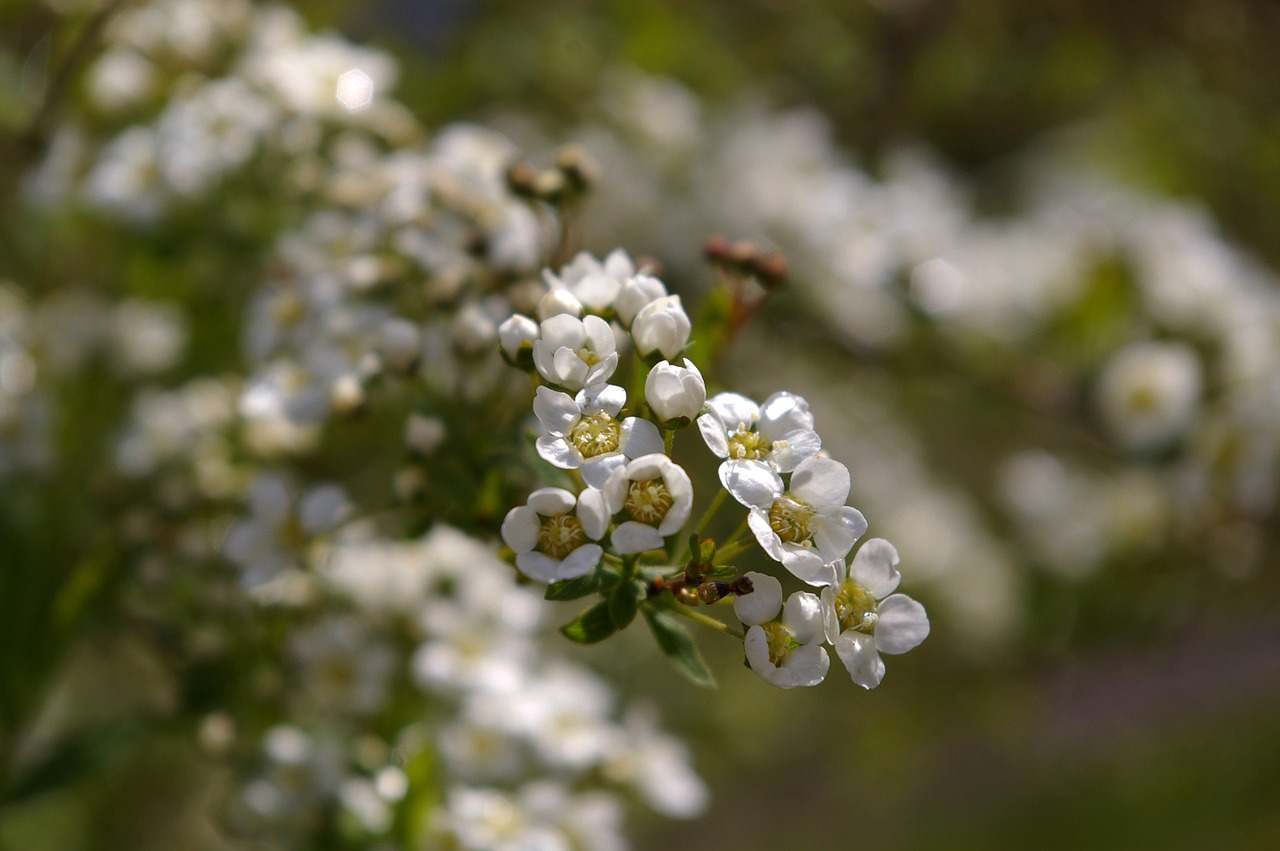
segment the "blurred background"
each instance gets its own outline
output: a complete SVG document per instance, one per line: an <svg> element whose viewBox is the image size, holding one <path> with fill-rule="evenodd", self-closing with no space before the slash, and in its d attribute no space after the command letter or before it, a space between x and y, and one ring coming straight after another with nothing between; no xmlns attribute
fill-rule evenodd
<svg viewBox="0 0 1280 851"><path fill-rule="evenodd" d="M648 3L319 1L294 5L307 30L357 45L356 109L312 115L320 131L242 106L196 105L199 116L232 125L205 150L178 133L172 151L127 169L130 130L157 127L205 81L240 76L304 104L309 66L236 61L237 45L275 43L246 23L266 6L154 3L49 0L0 4L0 662L3 669L0 846L5 849L323 847L228 831L222 817L238 769L208 746L215 713L259 693L289 617L253 615L238 602L236 573L216 554L247 488L211 469L222 451L267 457L304 439L276 423L207 452L194 424L172 451L200 457L193 486L127 439L165 415L137 399L259 369L259 286L325 260L286 241L321 202L358 210L366 133L380 152L436 144L457 121L484 125L511 141L493 157L547 165L566 142L582 146L599 170L574 219L579 245L601 257L617 246L660 262L666 284L694 305L715 286L702 244L714 233L784 252L791 276L723 352L707 377L758 400L785 388L810 400L827 451L852 469L852 502L902 553L903 590L928 605L933 634L868 694L838 669L817 689L773 691L741 664L741 646L716 633L697 636L721 687L702 692L674 675L644 635L626 633L604 648L556 649L602 671L620 695L656 703L713 793L697 819L669 822L635 809L628 832L635 848L1167 847L1176 842L1253 849L1280 845L1280 521L1280 239L1280 7L1267 0L1141 2L972 0L654 0ZM363 511L409 513L399 534L419 534L442 521L486 539L528 486L529 472L474 432L489 403L458 388L483 368L465 357L426 391L389 390L361 421L327 424L290 469L308 481L339 480ZM457 459L404 466L404 410L426 405L449 435L470 434ZM455 241L497 265L503 231L477 214ZM676 455L705 481L714 467L691 437ZM361 230L342 223L308 245L359 242ZM196 513L207 540L188 545L179 519ZM493 413L494 434L518 431L521 412ZM538 265L521 255L507 262L513 282ZM333 168L317 191L305 167ZM254 141L237 157L238 126Z"/></svg>

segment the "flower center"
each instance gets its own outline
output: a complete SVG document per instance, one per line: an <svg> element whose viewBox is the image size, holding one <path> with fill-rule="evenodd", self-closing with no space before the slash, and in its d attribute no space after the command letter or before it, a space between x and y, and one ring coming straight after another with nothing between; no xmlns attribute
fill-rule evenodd
<svg viewBox="0 0 1280 851"><path fill-rule="evenodd" d="M1132 389L1129 395L1128 402L1131 411L1136 414L1148 414L1157 410L1160 403L1160 395L1155 387L1148 385L1142 385Z"/></svg>
<svg viewBox="0 0 1280 851"><path fill-rule="evenodd" d="M848 580L840 586L835 599L835 610L842 631L851 629L871 633L878 618L876 603L873 594L852 580Z"/></svg>
<svg viewBox="0 0 1280 851"><path fill-rule="evenodd" d="M781 665L790 655L792 651L800 646L794 639L791 632L781 623L776 621L762 626L766 636L770 662L776 666Z"/></svg>
<svg viewBox="0 0 1280 851"><path fill-rule="evenodd" d="M650 525L658 525L664 518L674 503L674 498L661 478L642 481L634 481L629 485L623 508L634 520Z"/></svg>
<svg viewBox="0 0 1280 851"><path fill-rule="evenodd" d="M602 359L597 352L586 347L582 347L576 353L577 357L590 367L599 363Z"/></svg>
<svg viewBox="0 0 1280 851"><path fill-rule="evenodd" d="M572 515L560 515L544 519L538 534L538 550L553 558L563 559L580 546L585 539L585 532L579 520Z"/></svg>
<svg viewBox="0 0 1280 851"><path fill-rule="evenodd" d="M572 429L569 438L571 442L584 458L589 458L618 450L620 443L620 426L617 420L604 411L583 417Z"/></svg>
<svg viewBox="0 0 1280 851"><path fill-rule="evenodd" d="M815 513L811 507L793 498L785 496L775 500L769 510L769 520L771 529L785 542L807 546L814 535L810 525Z"/></svg>
<svg viewBox="0 0 1280 851"><path fill-rule="evenodd" d="M735 460L760 460L766 457L773 448L772 444L766 440L757 432L749 428L745 423L739 422L735 429L729 430L728 435L729 452L728 457Z"/></svg>

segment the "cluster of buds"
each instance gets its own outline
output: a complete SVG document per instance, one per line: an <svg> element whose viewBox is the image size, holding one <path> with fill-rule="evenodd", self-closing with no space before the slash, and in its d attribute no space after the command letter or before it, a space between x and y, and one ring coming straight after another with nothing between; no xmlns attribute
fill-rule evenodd
<svg viewBox="0 0 1280 851"><path fill-rule="evenodd" d="M846 563L856 541L868 530L863 514L847 503L851 481L847 467L825 456L807 401L793 393L777 392L760 404L730 391L708 397L704 376L687 354L694 324L681 303L658 277L638 271L629 256L618 249L602 261L582 252L557 273L543 272L547 288L532 316L512 315L498 330L506 361L527 370L537 385L532 407L538 423L537 454L564 474L507 512L501 531L521 574L547 585L547 599L602 598L560 631L577 642L600 642L643 614L663 651L695 682L712 680L678 616L742 637L748 665L769 683L784 688L815 685L827 675L830 643L856 683L870 689L879 684L885 670L880 655L906 652L928 636L929 622L921 604L898 593L897 553L887 541L871 539ZM693 426L721 464L713 498L690 532L695 490L689 473L671 457L676 433ZM796 591L784 603L779 578L760 572L739 573L731 559L755 547L814 591ZM739 531L720 544L702 534L730 497L747 510ZM698 609L731 602L742 629ZM744 248L741 262L770 265ZM629 370L630 391L610 381Z"/></svg>

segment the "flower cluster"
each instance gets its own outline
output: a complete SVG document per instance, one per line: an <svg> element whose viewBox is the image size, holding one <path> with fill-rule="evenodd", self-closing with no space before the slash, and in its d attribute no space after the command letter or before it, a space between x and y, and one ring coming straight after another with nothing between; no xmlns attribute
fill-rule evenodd
<svg viewBox="0 0 1280 851"><path fill-rule="evenodd" d="M862 514L847 503L852 482L848 468L825 455L806 400L782 391L760 403L727 391L708 398L704 376L687 354L695 325L678 296L619 249L602 261L583 252L557 273L543 272L547 287L533 316L513 315L498 330L505 357L535 377L536 452L565 476L556 484L538 488L506 515L501 531L521 574L548 585L547 598L565 600L600 594L605 598L561 629L569 638L586 643L602 640L644 614L660 646L683 672L702 682L711 678L673 613L731 632L733 628L692 608L730 599L745 630L745 654L750 667L769 683L783 688L817 685L827 674L830 642L856 683L872 689L884 676L880 653L904 653L925 639L930 626L922 605L893 591L898 584L897 551L881 538L867 542L849 565L845 561L868 525ZM695 424L707 449L720 460L715 498L690 535L695 493L690 474L672 456L676 433ZM796 591L784 604L779 579L759 572L740 574L727 561L750 547L751 536L764 554L816 591ZM739 532L720 544L701 535L728 495L748 510ZM632 393L611 381L625 363Z"/></svg>

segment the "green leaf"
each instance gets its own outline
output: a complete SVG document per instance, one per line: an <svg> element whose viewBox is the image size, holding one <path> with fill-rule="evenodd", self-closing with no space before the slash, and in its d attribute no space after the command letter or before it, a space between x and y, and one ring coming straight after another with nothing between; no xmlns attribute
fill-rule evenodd
<svg viewBox="0 0 1280 851"><path fill-rule="evenodd" d="M569 601L579 599L590 594L609 589L615 586L618 581L617 576L598 567L595 571L582 577L554 582L548 586L543 598L550 601Z"/></svg>
<svg viewBox="0 0 1280 851"><path fill-rule="evenodd" d="M690 635L671 613L645 608L643 612L660 648L679 672L697 686L708 688L716 688L716 682Z"/></svg>
<svg viewBox="0 0 1280 851"><path fill-rule="evenodd" d="M572 621L562 626L559 631L572 641L583 644L596 643L612 635L617 629L610 615L610 602L603 601L588 609Z"/></svg>
<svg viewBox="0 0 1280 851"><path fill-rule="evenodd" d="M609 615L614 625L619 629L623 629L629 625L635 617L637 609L637 601L642 598L645 592L643 583L632 580L627 582L619 583L613 590L608 600Z"/></svg>

